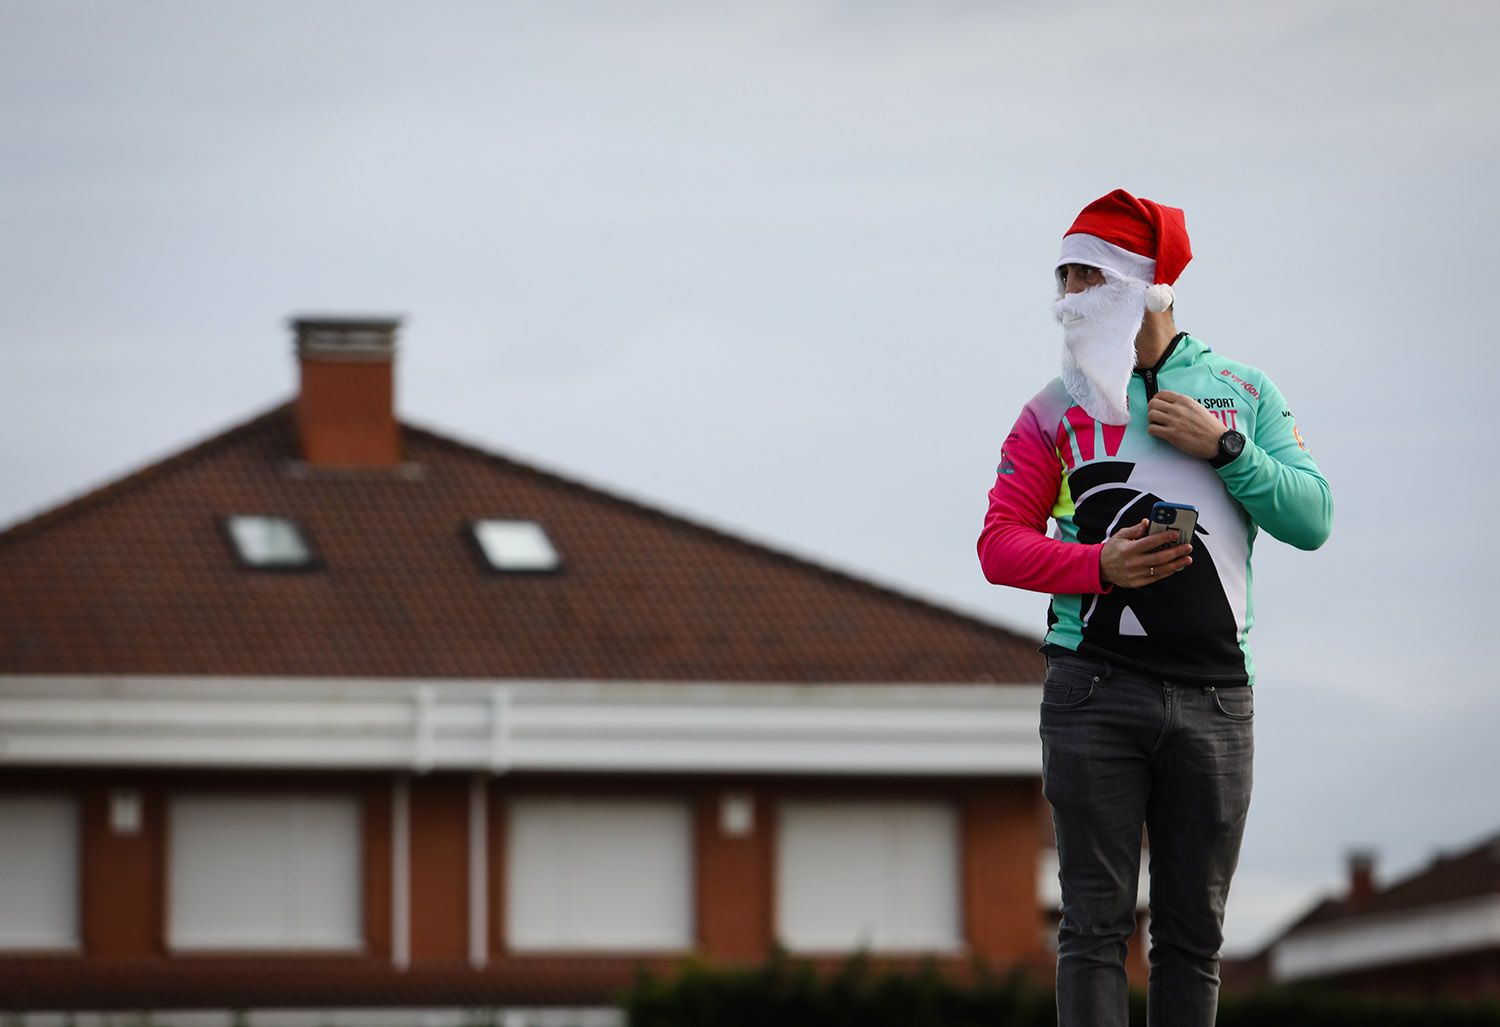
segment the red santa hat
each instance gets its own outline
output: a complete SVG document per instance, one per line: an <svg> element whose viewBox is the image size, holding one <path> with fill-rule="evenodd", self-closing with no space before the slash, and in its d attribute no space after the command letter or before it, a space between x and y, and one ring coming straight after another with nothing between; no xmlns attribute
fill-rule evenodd
<svg viewBox="0 0 1500 1027"><path fill-rule="evenodd" d="M1122 275L1149 283L1146 296L1146 308L1155 312L1166 311L1173 302L1173 285L1192 257L1183 211L1131 195L1119 188L1087 205L1064 236L1057 268L1073 262L1107 269Z"/></svg>

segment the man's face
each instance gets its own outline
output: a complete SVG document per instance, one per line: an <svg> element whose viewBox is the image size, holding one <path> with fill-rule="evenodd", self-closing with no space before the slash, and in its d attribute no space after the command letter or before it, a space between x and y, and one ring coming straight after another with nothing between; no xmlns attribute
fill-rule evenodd
<svg viewBox="0 0 1500 1027"><path fill-rule="evenodd" d="M1053 304L1053 315L1064 331L1063 381L1072 395L1094 419L1111 424L1123 424L1129 421L1127 391L1135 360L1135 341L1145 313L1146 283L1089 265L1068 262L1057 269L1058 296Z"/></svg>
<svg viewBox="0 0 1500 1027"><path fill-rule="evenodd" d="M1064 294L1077 294L1086 289L1104 284L1106 280L1104 273L1098 268L1089 265L1070 263L1058 268L1057 272Z"/></svg>

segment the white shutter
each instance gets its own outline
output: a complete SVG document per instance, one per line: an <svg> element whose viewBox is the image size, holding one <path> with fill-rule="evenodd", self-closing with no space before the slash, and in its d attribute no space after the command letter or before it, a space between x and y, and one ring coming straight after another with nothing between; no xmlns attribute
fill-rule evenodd
<svg viewBox="0 0 1500 1027"><path fill-rule="evenodd" d="M359 805L353 797L197 796L176 796L170 803L169 939L176 949L356 949L362 945L360 828Z"/></svg>
<svg viewBox="0 0 1500 1027"><path fill-rule="evenodd" d="M648 950L688 948L693 941L691 816L685 801L640 799L518 798L510 802L505 903L506 937L512 949L577 949Z"/></svg>
<svg viewBox="0 0 1500 1027"><path fill-rule="evenodd" d="M0 796L0 949L39 949L74 948L79 944L78 911L79 848L77 803L72 798L45 796Z"/></svg>
<svg viewBox="0 0 1500 1027"><path fill-rule="evenodd" d="M872 950L950 950L961 946L959 840L957 813L951 805L937 801L815 800L782 803L777 843L777 921L779 938L789 949L809 951L850 950L864 946Z"/></svg>

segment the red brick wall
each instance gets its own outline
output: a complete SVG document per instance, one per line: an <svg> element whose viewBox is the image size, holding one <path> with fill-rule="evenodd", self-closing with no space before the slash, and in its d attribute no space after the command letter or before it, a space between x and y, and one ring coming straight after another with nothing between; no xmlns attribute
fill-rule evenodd
<svg viewBox="0 0 1500 1027"><path fill-rule="evenodd" d="M695 796L694 816L697 851L697 877L694 885L698 944L716 959L755 962L768 956L773 935L773 812L762 791L748 783L725 782L722 786L701 788ZM754 809L750 833L739 837L728 836L720 827L721 798L730 791L748 794Z"/></svg>
<svg viewBox="0 0 1500 1027"><path fill-rule="evenodd" d="M975 782L960 795L960 813L963 835L963 906L965 914L965 931L974 952L1001 966L1035 957L1042 945L1037 925L1037 868L1040 849L1036 825L1040 790L1034 779Z"/></svg>
<svg viewBox="0 0 1500 1027"><path fill-rule="evenodd" d="M303 459L311 464L330 465L393 466L400 462L399 431L393 408L393 366L389 360L350 361L323 359L301 360L301 389L297 403L297 417Z"/></svg>
<svg viewBox="0 0 1500 1027"><path fill-rule="evenodd" d="M163 792L153 783L123 775L110 777L108 783L92 782L75 793L81 796L80 870L81 874L79 902L84 950L89 956L102 958L159 956L165 952L166 888L165 804ZM118 789L132 789L141 792L142 812L141 831L133 836L116 835L109 826L109 792Z"/></svg>
<svg viewBox="0 0 1500 1027"><path fill-rule="evenodd" d="M387 961L391 958L391 928L392 856L390 843L392 835L392 785L386 778L375 778L364 785L362 790L363 864L363 918L366 943L370 955Z"/></svg>
<svg viewBox="0 0 1500 1027"><path fill-rule="evenodd" d="M464 960L468 955L469 780L467 776L446 775L415 778L411 783L410 816L410 934L413 965L424 960Z"/></svg>

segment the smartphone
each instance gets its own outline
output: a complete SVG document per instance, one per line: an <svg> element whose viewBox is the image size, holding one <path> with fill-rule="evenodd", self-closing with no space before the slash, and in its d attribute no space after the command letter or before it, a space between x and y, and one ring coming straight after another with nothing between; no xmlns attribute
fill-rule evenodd
<svg viewBox="0 0 1500 1027"><path fill-rule="evenodd" d="M1147 535L1157 535L1171 532L1175 533L1175 541L1165 542L1164 545L1170 545L1188 543L1192 541L1198 515L1196 507L1189 505L1162 501L1154 504L1150 513L1150 524Z"/></svg>

